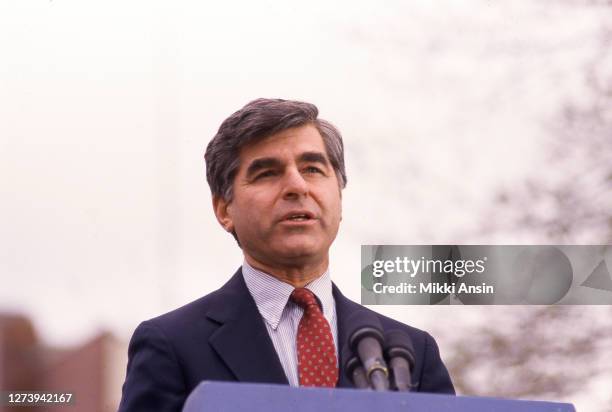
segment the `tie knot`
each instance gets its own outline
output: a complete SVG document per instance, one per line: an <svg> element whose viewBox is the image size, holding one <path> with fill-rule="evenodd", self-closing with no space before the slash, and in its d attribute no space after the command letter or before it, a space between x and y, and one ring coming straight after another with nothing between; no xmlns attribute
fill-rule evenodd
<svg viewBox="0 0 612 412"><path fill-rule="evenodd" d="M311 290L304 288L297 288L293 290L290 297L292 301L301 307L305 310L310 306L314 305L318 309L318 303L315 296Z"/></svg>

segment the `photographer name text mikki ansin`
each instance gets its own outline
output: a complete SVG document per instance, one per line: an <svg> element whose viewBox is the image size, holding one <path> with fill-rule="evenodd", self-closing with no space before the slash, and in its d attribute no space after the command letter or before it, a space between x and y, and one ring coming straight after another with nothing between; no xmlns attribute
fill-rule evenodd
<svg viewBox="0 0 612 412"><path fill-rule="evenodd" d="M381 283L373 283L373 292L377 294L456 294L460 293L473 294L495 294L494 285L488 285L484 282L480 285L468 285L464 283L457 284L445 283L434 283L436 282L425 283L421 282L417 284L412 284L403 282L397 285L384 285Z"/></svg>

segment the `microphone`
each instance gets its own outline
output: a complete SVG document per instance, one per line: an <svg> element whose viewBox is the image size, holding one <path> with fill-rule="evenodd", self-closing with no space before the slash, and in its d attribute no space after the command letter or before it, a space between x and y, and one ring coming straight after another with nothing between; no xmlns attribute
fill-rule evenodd
<svg viewBox="0 0 612 412"><path fill-rule="evenodd" d="M370 389L370 386L365 370L361 364L360 359L356 356L352 356L346 363L345 367L346 373L352 381L357 389Z"/></svg>
<svg viewBox="0 0 612 412"><path fill-rule="evenodd" d="M356 388L361 389L371 389L364 369L358 357L354 355L347 344L345 344L342 349L341 354L341 359L345 360L344 366L344 370L346 375L353 383Z"/></svg>
<svg viewBox="0 0 612 412"><path fill-rule="evenodd" d="M389 361L396 387L398 391L410 391L412 386L411 381L411 372L414 367L415 363L414 347L410 338L406 333L400 330L391 330L385 334L386 341L385 352L386 356Z"/></svg>
<svg viewBox="0 0 612 412"><path fill-rule="evenodd" d="M355 312L347 318L347 323L349 326L349 345L353 352L357 353L362 363L366 376L374 390L379 391L384 391L389 389L388 371L387 366L382 353L382 346L384 343L384 338L381 332L382 328L378 319L372 312L362 310Z"/></svg>

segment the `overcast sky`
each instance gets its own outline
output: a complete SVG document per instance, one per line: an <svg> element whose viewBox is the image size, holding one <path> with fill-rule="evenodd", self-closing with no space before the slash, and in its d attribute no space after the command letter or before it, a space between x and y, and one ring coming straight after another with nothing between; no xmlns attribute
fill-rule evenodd
<svg viewBox="0 0 612 412"><path fill-rule="evenodd" d="M581 70L594 53L602 15L599 9L534 1L453 1L438 9L428 1L378 3L359 1L325 2L183 2L179 5L165 1L0 1L0 263L0 311L29 314L43 339L54 344L75 344L104 328L127 340L137 323L204 295L223 284L243 261L239 249L213 218L202 158L204 149L224 118L255 97L280 97L317 103L322 117L335 123L344 134L349 185L344 193L344 220L332 253L332 276L347 296L359 301L360 244L477 243L474 233L497 190L520 181L541 167L547 126L564 102L585 97ZM380 311L421 328L431 329L442 308L380 307Z"/></svg>

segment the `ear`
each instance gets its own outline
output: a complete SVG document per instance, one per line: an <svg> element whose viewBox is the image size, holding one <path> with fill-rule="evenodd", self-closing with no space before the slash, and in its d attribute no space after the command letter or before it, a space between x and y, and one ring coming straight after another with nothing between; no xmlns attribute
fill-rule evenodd
<svg viewBox="0 0 612 412"><path fill-rule="evenodd" d="M213 196L212 201L213 205L213 209L217 219L220 224L226 231L231 233L234 229L233 220L228 210L231 204L231 201L229 202L224 199L220 196Z"/></svg>

